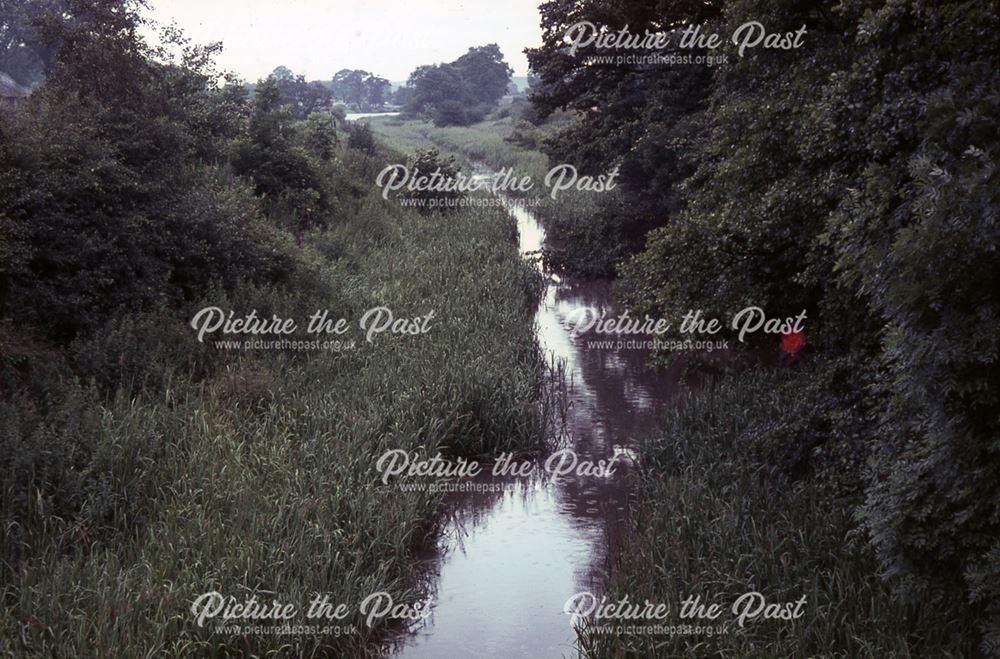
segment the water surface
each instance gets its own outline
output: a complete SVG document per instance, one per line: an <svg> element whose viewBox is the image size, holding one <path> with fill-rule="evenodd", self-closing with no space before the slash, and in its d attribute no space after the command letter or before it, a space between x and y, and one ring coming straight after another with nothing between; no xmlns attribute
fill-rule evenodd
<svg viewBox="0 0 1000 659"><path fill-rule="evenodd" d="M585 308L596 314L619 315L609 281L578 281L552 276L536 311L535 330L540 346L550 359L563 365L561 372L568 395L564 440L582 459L605 460L619 454L614 475L539 479L496 479L485 473L478 481L503 483L505 492L448 494L447 504L451 512L441 542L427 557L429 573L436 575L436 603L428 623L400 641L396 656L410 659L464 657L545 659L576 656L574 632L562 607L571 596L581 591L601 592L609 574L609 553L622 522L638 438L654 428L656 419L677 395L677 373L655 373L645 366L647 352L592 345L612 337L572 333L576 312ZM508 210L517 220L521 253L530 259L544 244L546 233L530 212L512 204Z"/></svg>

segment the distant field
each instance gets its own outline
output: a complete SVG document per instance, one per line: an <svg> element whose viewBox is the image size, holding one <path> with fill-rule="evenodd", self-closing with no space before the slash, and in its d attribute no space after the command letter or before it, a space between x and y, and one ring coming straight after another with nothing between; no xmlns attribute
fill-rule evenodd
<svg viewBox="0 0 1000 659"><path fill-rule="evenodd" d="M539 151L523 148L509 141L514 132L514 120L509 117L484 121L468 127L436 127L428 120L388 118L369 118L369 125L390 147L405 153L427 148L429 142L445 153L454 155L464 161L482 162L495 169L509 167L539 180L543 179L548 169L548 157Z"/></svg>

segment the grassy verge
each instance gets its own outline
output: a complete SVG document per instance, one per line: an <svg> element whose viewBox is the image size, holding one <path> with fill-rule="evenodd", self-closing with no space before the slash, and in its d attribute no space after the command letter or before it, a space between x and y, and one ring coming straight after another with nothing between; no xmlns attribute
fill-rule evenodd
<svg viewBox="0 0 1000 659"><path fill-rule="evenodd" d="M373 183L379 159L344 149L339 153L364 197L329 228L302 238L300 258L311 276L307 285L260 289L248 287L194 304L302 318L319 308L356 323L365 309L386 305L398 318L436 313L427 335L379 337L371 344L355 329L356 348L342 351L244 351L226 357L212 375L199 381L169 367L181 356L210 358L212 349L197 342L184 317L136 318L104 340L116 350L114 363L148 362L144 380L108 399L95 385L60 377L47 394L57 403L40 419L15 400L3 403L0 444L11 456L0 502L5 538L0 629L4 653L16 656L355 656L376 655L390 623L383 621L369 627L355 614L337 625L356 624L355 634L219 634L211 623L199 628L189 608L197 596L213 590L242 599L252 593L304 609L316 592L356 610L363 597L384 590L397 602L415 602L421 595L411 553L436 532L439 495L406 493L378 484L374 461L388 448L472 455L537 446L544 432L537 399L543 369L530 327L539 281L517 255L512 218L483 210L424 216L380 199Z"/></svg>
<svg viewBox="0 0 1000 659"><path fill-rule="evenodd" d="M699 624L698 620L680 620L678 606L684 597L700 596L703 603L721 603L726 633L662 635L598 633L593 625L579 637L586 657L975 657L974 624L928 605L905 605L896 598L878 575L877 565L863 538L851 535L850 503L839 502L814 478L787 479L775 459L766 457L789 418L803 413L802 393L816 377L807 371L743 377L692 396L667 418L662 432L645 447L643 474L636 492L629 529L619 551L611 598L668 603L671 612L664 625ZM802 617L795 620L751 619L740 629L729 609L740 595L757 590L770 602L795 602L806 596Z"/></svg>

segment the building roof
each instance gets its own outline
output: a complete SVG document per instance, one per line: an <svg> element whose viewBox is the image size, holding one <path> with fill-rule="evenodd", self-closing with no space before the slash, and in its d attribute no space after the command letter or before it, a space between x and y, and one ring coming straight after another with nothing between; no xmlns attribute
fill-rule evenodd
<svg viewBox="0 0 1000 659"><path fill-rule="evenodd" d="M29 89L19 84L12 78L4 72L0 71L0 97L7 98L22 98L27 97L30 93Z"/></svg>

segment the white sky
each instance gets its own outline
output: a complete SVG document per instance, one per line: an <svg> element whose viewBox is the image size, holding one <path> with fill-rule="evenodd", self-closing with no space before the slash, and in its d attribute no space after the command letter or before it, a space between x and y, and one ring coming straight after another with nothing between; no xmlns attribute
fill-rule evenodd
<svg viewBox="0 0 1000 659"><path fill-rule="evenodd" d="M150 0L152 18L167 25L173 20L196 43L223 41L224 49L217 61L221 68L234 71L252 83L282 64L310 80L329 79L341 68L363 69L395 81L404 81L418 65L452 61L473 46L497 43L517 76L526 75L528 66L522 49L541 45L538 9L539 0Z"/></svg>

